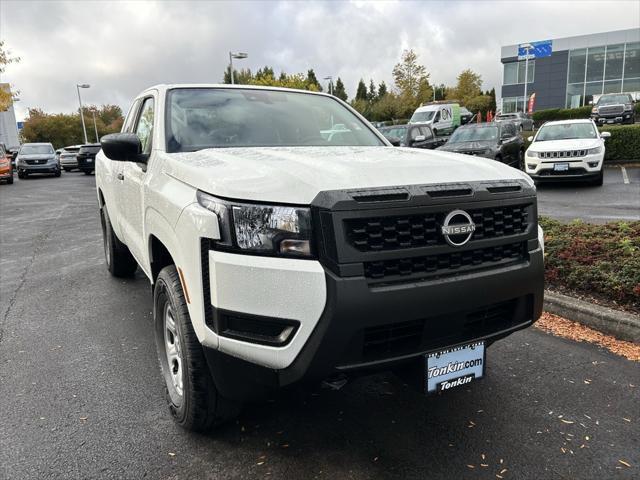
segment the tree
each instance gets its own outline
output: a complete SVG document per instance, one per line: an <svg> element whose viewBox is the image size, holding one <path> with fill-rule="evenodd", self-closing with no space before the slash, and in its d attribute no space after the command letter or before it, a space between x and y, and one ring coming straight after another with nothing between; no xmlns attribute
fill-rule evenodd
<svg viewBox="0 0 640 480"><path fill-rule="evenodd" d="M469 69L466 69L459 74L457 78L457 83L455 89L455 98L460 101L460 103L466 106L467 101L482 94L481 88L482 84L482 77Z"/></svg>
<svg viewBox="0 0 640 480"><path fill-rule="evenodd" d="M13 102L17 100L18 91L11 92L11 87L7 84L0 87L0 112L7 111ZM4 73L8 64L17 63L22 59L12 56L10 51L4 48L4 41L0 40L0 74Z"/></svg>
<svg viewBox="0 0 640 480"><path fill-rule="evenodd" d="M367 98L369 102L374 102L377 100L378 96L375 85L373 79L370 79L369 89L367 94Z"/></svg>
<svg viewBox="0 0 640 480"><path fill-rule="evenodd" d="M400 63L396 64L393 70L393 74L395 85L401 96L415 99L418 94L421 82L426 82L428 86L428 79L429 75L423 65L418 64L417 59L417 54L412 50L405 50L402 55Z"/></svg>
<svg viewBox="0 0 640 480"><path fill-rule="evenodd" d="M490 109L491 103L491 97L488 95L478 95L474 97L469 99L465 103L466 108L473 113L481 112L485 116Z"/></svg>
<svg viewBox="0 0 640 480"><path fill-rule="evenodd" d="M497 106L496 101L496 97L495 88L492 88L490 92L488 92L488 94L491 98L491 102L488 109L495 113L496 111Z"/></svg>
<svg viewBox="0 0 640 480"><path fill-rule="evenodd" d="M335 86L333 90L333 95L342 100L345 101L349 98L347 94L343 83L340 77L338 77L336 81Z"/></svg>
<svg viewBox="0 0 640 480"><path fill-rule="evenodd" d="M80 117L78 113L68 114L61 113L55 114L48 114L37 108L28 109L28 114L21 134L24 142L51 142L56 149L66 146L84 143L84 139ZM95 113L98 138L110 133L119 132L122 127L123 119L120 107L113 105L105 105L98 107L89 105L83 109L85 123L87 127L87 135L91 143L95 140L95 132L93 126L93 113Z"/></svg>
<svg viewBox="0 0 640 480"><path fill-rule="evenodd" d="M239 71L234 68L234 83L243 85L248 84L251 78L252 78L252 74L250 69L243 69ZM227 66L224 73L223 80L223 84L231 84L230 66Z"/></svg>
<svg viewBox="0 0 640 480"><path fill-rule="evenodd" d="M306 90L322 91L322 87L317 78L313 69L309 69L307 73L307 77L305 82L307 86ZM315 88L310 88L313 86Z"/></svg>
<svg viewBox="0 0 640 480"><path fill-rule="evenodd" d="M445 100L447 90L450 90L445 84L441 83L440 85L432 87L435 89L435 98L438 102L439 101Z"/></svg>
<svg viewBox="0 0 640 480"><path fill-rule="evenodd" d="M384 81L383 81L379 84L378 89L378 99L380 99L386 95L387 93L387 87Z"/></svg>
<svg viewBox="0 0 640 480"><path fill-rule="evenodd" d="M358 100L362 100L366 102L368 98L367 89L367 88L362 78L359 82L358 84L355 99Z"/></svg>

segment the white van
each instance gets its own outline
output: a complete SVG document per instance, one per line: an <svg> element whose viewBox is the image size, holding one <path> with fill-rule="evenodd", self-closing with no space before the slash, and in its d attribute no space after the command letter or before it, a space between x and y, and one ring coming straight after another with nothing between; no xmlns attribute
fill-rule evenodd
<svg viewBox="0 0 640 480"><path fill-rule="evenodd" d="M461 124L460 119L460 106L456 103L434 103L418 107L413 114L408 124L429 124L436 135L446 135L450 134Z"/></svg>

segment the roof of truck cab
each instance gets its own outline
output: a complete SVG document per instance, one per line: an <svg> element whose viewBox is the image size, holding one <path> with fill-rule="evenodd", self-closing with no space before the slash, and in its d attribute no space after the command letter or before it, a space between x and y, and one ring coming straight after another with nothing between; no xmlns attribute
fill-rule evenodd
<svg viewBox="0 0 640 480"><path fill-rule="evenodd" d="M338 98L327 93L296 89L279 87L251 85L229 84L217 84L195 83L186 83L184 84L159 84L148 87L139 94L138 97L153 90L158 91L163 93L169 90L176 89L202 88L223 89L232 89L245 90L249 89L254 90L279 91L297 93L301 93L325 96L334 98Z"/></svg>

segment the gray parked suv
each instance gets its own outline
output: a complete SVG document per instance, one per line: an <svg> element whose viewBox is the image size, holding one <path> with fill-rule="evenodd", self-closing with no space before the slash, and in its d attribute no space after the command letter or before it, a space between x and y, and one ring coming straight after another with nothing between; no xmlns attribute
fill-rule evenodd
<svg viewBox="0 0 640 480"><path fill-rule="evenodd" d="M24 179L29 175L39 173L51 174L60 178L61 172L60 162L51 143L26 143L21 146L16 159L18 174L19 179Z"/></svg>
<svg viewBox="0 0 640 480"><path fill-rule="evenodd" d="M516 112L514 113L510 113L498 114L495 118L494 122L502 122L507 121L513 123L520 132L525 131L534 131L534 121L526 114L522 112Z"/></svg>

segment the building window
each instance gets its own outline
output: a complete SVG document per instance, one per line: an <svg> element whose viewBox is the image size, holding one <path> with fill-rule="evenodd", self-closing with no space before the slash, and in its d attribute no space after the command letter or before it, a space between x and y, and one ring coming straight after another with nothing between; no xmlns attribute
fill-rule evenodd
<svg viewBox="0 0 640 480"><path fill-rule="evenodd" d="M621 79L623 76L623 62L625 47L623 44L607 46L606 51L605 80Z"/></svg>
<svg viewBox="0 0 640 480"><path fill-rule="evenodd" d="M518 97L504 97L502 100L502 107L499 113L514 113L520 111L524 111L524 96Z"/></svg>
<svg viewBox="0 0 640 480"><path fill-rule="evenodd" d="M533 83L535 76L535 60L529 60L527 68L526 61L509 62L504 64L503 85L519 84L523 84L525 77L525 71L528 67L527 78L527 83Z"/></svg>
<svg viewBox="0 0 640 480"><path fill-rule="evenodd" d="M591 102L595 102L601 94L623 92L633 94L635 98L640 96L640 42L624 44L619 44L571 50L569 54L566 107L571 108L587 105Z"/></svg>

